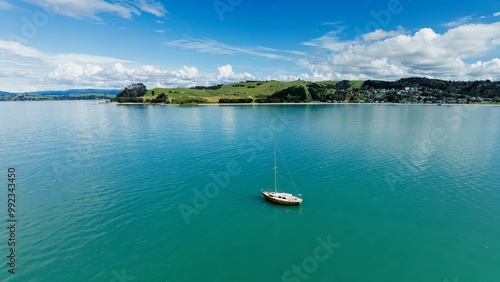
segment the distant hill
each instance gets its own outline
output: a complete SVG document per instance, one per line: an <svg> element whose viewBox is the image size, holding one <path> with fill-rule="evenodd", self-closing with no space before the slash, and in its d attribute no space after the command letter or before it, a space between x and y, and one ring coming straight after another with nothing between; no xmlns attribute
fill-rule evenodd
<svg viewBox="0 0 500 282"><path fill-rule="evenodd" d="M107 89L70 89L68 90L52 90L31 92L19 93L12 93L8 92L0 91L0 101L37 101L60 100L81 100L110 99L114 99L121 90Z"/></svg>
<svg viewBox="0 0 500 282"><path fill-rule="evenodd" d="M121 90L105 89L72 89L68 90L52 90L31 92L19 93L12 93L8 92L0 91L0 101L39 101L62 100L97 100L95 99L107 100L114 99Z"/></svg>
<svg viewBox="0 0 500 282"><path fill-rule="evenodd" d="M0 96L10 96L20 94L28 95L51 96L65 96L78 95L95 94L116 95L122 90L118 89L70 89L68 90L47 90L31 92L24 92L14 93L10 92L0 91Z"/></svg>
<svg viewBox="0 0 500 282"><path fill-rule="evenodd" d="M74 95L95 94L101 94L114 95L118 94L121 90L117 89L71 89L67 90L49 90L45 91L27 92L26 92L22 94L31 95L52 96L69 96Z"/></svg>
<svg viewBox="0 0 500 282"><path fill-rule="evenodd" d="M391 81L372 80L360 81L330 81L312 82L300 80L287 82L279 81L247 81L223 85L205 86L199 86L188 88L156 88L148 90L144 98L144 102L149 102L157 96L163 94L167 95L171 103L182 103L186 101L199 101L211 103L234 103L251 102L262 103L285 102L291 103L306 102L358 102L433 103L438 103L442 101L448 103L469 103L487 101L500 102L500 82L493 82L488 80L480 81L449 81L419 77L412 77Z"/></svg>
<svg viewBox="0 0 500 282"><path fill-rule="evenodd" d="M148 90L144 98L146 101L155 97L154 95L166 94L169 98L174 99L189 97L206 99L209 102L219 102L220 99L263 99L283 90L296 87L308 88L312 85L325 90L324 92L331 92L336 89L339 82L335 81L324 81L314 83L302 80L290 81L288 82L272 80L270 81L247 81L206 87L202 86L197 86L189 88L156 88ZM356 81L352 80L349 84L344 86L344 90L349 89L360 88L364 81ZM313 96L306 96L309 98Z"/></svg>
<svg viewBox="0 0 500 282"><path fill-rule="evenodd" d="M11 96L16 94L8 92L0 91L0 96Z"/></svg>

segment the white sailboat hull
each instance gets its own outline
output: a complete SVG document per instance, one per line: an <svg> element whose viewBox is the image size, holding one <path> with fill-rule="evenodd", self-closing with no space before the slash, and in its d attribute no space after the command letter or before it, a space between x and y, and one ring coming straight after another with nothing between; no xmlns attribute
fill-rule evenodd
<svg viewBox="0 0 500 282"><path fill-rule="evenodd" d="M261 192L267 200L268 200L275 203L283 205L299 205L302 203L302 199L298 197L293 195L294 194L280 192L268 191L261 190Z"/></svg>

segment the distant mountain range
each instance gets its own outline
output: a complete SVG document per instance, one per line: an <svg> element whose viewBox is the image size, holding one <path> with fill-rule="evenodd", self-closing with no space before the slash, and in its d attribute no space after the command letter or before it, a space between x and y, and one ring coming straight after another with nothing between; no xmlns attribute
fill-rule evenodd
<svg viewBox="0 0 500 282"><path fill-rule="evenodd" d="M51 96L69 96L74 95L97 94L104 94L113 95L117 94L122 90L116 89L70 89L68 90L57 90L37 91L33 92L15 93L0 91L0 96L10 96L20 94L30 95Z"/></svg>

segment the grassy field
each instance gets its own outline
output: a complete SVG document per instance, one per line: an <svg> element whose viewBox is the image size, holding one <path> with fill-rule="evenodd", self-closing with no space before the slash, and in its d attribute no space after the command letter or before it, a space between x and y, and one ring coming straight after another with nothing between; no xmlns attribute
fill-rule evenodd
<svg viewBox="0 0 500 282"><path fill-rule="evenodd" d="M170 101L183 97L197 97L206 99L207 102L216 103L223 98L250 98L254 99L260 96L268 96L278 91L294 86L306 86L309 82L301 80L286 82L277 81L257 82L241 82L224 85L220 89L212 90L202 90L190 88L160 88L150 89L144 97L146 101L152 99L159 94L164 93L168 96ZM352 85L350 88L358 88L362 85L363 81L350 81ZM317 84L332 85L336 85L338 81L324 81ZM151 95L154 91L155 96Z"/></svg>

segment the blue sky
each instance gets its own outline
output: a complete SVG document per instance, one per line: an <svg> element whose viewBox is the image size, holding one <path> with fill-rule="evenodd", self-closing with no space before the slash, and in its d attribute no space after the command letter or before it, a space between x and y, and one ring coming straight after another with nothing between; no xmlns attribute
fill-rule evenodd
<svg viewBox="0 0 500 282"><path fill-rule="evenodd" d="M302 79L311 81L353 79L379 79L392 80L412 76L459 80L491 79L500 81L500 1L442 1L412 0L318 1L278 0L260 1L238 0L175 1L139 0L0 0L0 90L17 92L53 89L86 88L122 88L132 83L143 82L150 88L161 87L208 85L246 80L291 80Z"/></svg>

